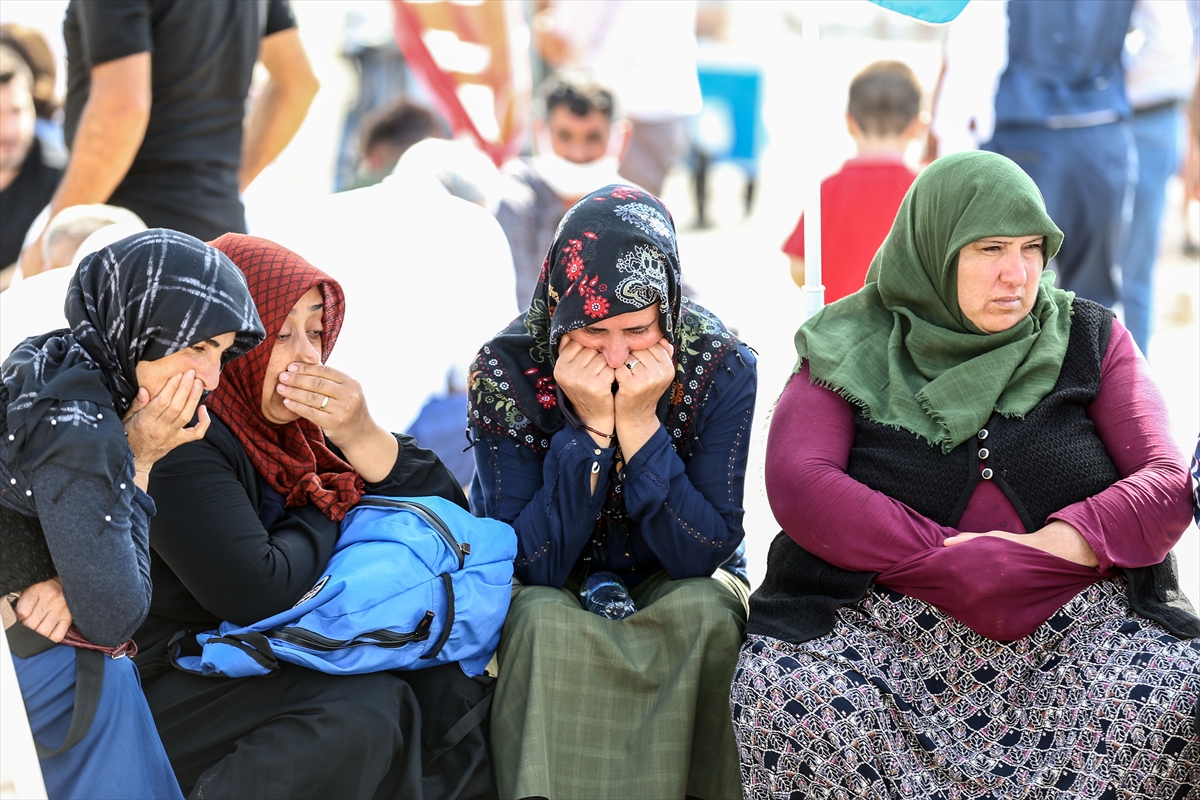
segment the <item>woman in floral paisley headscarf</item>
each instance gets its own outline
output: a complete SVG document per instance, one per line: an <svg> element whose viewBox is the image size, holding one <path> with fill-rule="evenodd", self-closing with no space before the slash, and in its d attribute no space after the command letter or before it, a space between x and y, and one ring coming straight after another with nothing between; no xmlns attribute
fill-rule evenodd
<svg viewBox="0 0 1200 800"><path fill-rule="evenodd" d="M471 509L511 523L518 533L517 588L500 647L500 673L492 719L494 762L502 797L729 797L741 794L728 708L728 689L745 614L742 494L756 387L755 357L711 313L682 297L673 221L658 199L629 187L609 186L581 199L564 217L546 260L529 310L483 347L471 371L469 423L478 439ZM584 611L577 591L588 574L613 572L626 583L639 611L618 622Z"/></svg>

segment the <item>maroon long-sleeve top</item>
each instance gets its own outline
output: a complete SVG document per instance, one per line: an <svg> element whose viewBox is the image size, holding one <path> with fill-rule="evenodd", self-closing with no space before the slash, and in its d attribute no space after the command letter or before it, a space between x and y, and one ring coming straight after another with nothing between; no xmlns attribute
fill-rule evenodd
<svg viewBox="0 0 1200 800"><path fill-rule="evenodd" d="M1096 568L1079 565L1035 548L997 537L982 537L948 547L943 540L962 532L1004 531L1026 533L1014 506L992 481L979 481L956 530L936 523L898 501L851 478L846 472L855 435L854 408L834 391L810 383L808 364L789 382L774 412L768 442L765 472L767 494L777 521L791 538L812 553L843 569L878 573L877 584L933 604L981 634L996 640L1014 640L1029 634L1067 601L1095 581L1116 576L1116 567L1141 567L1161 562L1186 529L1191 516L1189 476L1170 434L1165 403L1128 331L1116 320L1102 364L1100 390L1086 411L1122 478L1096 496L1067 506L1049 517L1073 525L1092 547L1099 562Z"/></svg>

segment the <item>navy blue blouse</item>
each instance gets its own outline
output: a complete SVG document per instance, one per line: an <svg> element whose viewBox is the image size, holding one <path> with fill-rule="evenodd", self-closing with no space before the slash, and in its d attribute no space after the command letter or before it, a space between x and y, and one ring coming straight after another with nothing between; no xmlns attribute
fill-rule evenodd
<svg viewBox="0 0 1200 800"><path fill-rule="evenodd" d="M743 343L726 358L725 368L716 374L696 421L692 455L685 463L673 449L668 432L662 426L628 462L621 475L627 513L637 526L623 542L608 542L595 553L590 569L615 571L630 587L662 568L674 579L710 576L721 566L747 582L743 540L743 491L757 385L756 358ZM542 459L509 438L474 430L480 441L475 448L476 471L469 494L472 513L506 521L515 528L519 542L514 575L524 584L562 587L591 541L598 516L609 493L608 480L616 447L600 448L586 431L566 425L551 438L549 451ZM600 478L594 494L589 489L595 464Z"/></svg>

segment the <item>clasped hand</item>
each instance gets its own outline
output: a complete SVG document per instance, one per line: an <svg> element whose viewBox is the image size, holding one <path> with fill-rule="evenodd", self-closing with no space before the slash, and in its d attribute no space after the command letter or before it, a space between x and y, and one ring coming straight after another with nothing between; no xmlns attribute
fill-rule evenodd
<svg viewBox="0 0 1200 800"><path fill-rule="evenodd" d="M194 369L169 378L160 392L152 399L146 387L140 387L129 409L122 420L128 443L134 457L136 484L145 491L150 470L154 464L177 446L203 438L210 424L210 419L206 408L199 405L204 389L203 382L197 378ZM187 427L196 415L199 421L192 427Z"/></svg>
<svg viewBox="0 0 1200 800"><path fill-rule="evenodd" d="M554 374L556 382L570 400L584 425L601 432L615 431L620 438L626 458L630 458L659 426L655 413L659 400L674 380L673 346L664 338L644 350L633 350L621 365L611 368L602 352L586 347L567 333L559 342L559 355ZM592 437L604 447L610 444L606 437L592 432Z"/></svg>
<svg viewBox="0 0 1200 800"><path fill-rule="evenodd" d="M962 533L944 540L944 546L954 546L982 537L1002 538L1038 549L1074 563L1090 567L1098 567L1098 560L1092 547L1075 527L1063 521L1053 521L1039 530L1024 534L1001 531L976 532Z"/></svg>
<svg viewBox="0 0 1200 800"><path fill-rule="evenodd" d="M368 482L378 482L388 475L396 462L399 447L396 439L376 422L369 412L361 385L347 374L326 365L293 362L279 375L275 390L283 399L284 406L295 414L316 424L323 430L328 440L337 446L354 469Z"/></svg>
<svg viewBox="0 0 1200 800"><path fill-rule="evenodd" d="M347 374L326 365L292 362L280 376L275 390L282 396L285 406L295 414L316 424L324 431L329 440L343 449L374 432L375 424L368 411L361 385Z"/></svg>
<svg viewBox="0 0 1200 800"><path fill-rule="evenodd" d="M28 628L57 643L62 641L73 621L72 616L66 602L60 578L54 577L49 580L33 584L22 592L14 608L16 619Z"/></svg>

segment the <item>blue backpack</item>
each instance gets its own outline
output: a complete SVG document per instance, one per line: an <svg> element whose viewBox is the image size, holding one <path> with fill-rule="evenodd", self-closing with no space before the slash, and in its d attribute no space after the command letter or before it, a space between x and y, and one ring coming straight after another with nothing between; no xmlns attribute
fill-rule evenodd
<svg viewBox="0 0 1200 800"><path fill-rule="evenodd" d="M332 674L354 674L399 669L412 670L457 661L470 678L482 673L496 650L510 600L516 544L515 531L502 521L475 517L452 502L438 497L392 498L367 495L347 515L325 574L292 608L247 627L224 622L218 630L194 635L178 634L169 648L171 662L181 669L199 674L232 677L262 676L277 673L280 659Z"/></svg>

